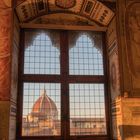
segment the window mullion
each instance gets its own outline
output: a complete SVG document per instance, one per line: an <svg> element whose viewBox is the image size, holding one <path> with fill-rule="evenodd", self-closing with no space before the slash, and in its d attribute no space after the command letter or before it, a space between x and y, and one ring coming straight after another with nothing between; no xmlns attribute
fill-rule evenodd
<svg viewBox="0 0 140 140"><path fill-rule="evenodd" d="M112 98L110 96L108 87L110 87L108 85L109 81L108 83L108 78L109 76L107 71L109 71L108 68L108 61L107 61L108 59L107 54L106 56L107 52L106 46L107 48L105 41L106 43L105 37L105 33L102 33L102 39L103 49L104 47L103 52L103 65L104 69L105 81L104 83L105 87L105 108L106 118L107 126L106 124L107 130L107 134L109 137L111 133L110 132L110 126L107 124L109 124L109 120L111 120L110 115L111 109L110 104L111 104L109 99Z"/></svg>
<svg viewBox="0 0 140 140"><path fill-rule="evenodd" d="M60 42L61 54L61 58L60 56L61 60L60 59L61 67L61 95L62 93L61 98L61 110L62 108L61 113L62 111L61 115L62 125L61 123L62 127L61 129L62 133L62 137L63 135L64 139L68 139L69 133L70 133L69 128L69 86L68 82L69 66L69 57L68 53L69 55L68 44L68 32L66 31L62 31L60 34Z"/></svg>
<svg viewBox="0 0 140 140"><path fill-rule="evenodd" d="M23 80L22 82L21 78L23 74L24 66L24 52L25 34L23 30L21 30L21 37L20 35L21 39L20 37L21 46L19 54L19 58L20 62L19 60L18 76L18 93L17 97L18 95L18 100L17 104L19 105L16 105L20 107L17 108L17 128L20 128L18 129L17 130L17 134L16 132L17 138L21 136L22 134L22 113L23 109L22 111L23 105Z"/></svg>

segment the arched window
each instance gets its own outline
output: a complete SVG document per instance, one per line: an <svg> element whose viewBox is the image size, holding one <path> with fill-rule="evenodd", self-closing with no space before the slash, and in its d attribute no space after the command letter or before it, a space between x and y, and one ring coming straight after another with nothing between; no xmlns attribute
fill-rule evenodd
<svg viewBox="0 0 140 140"><path fill-rule="evenodd" d="M105 48L102 42L102 33L75 31L45 31L25 30L22 34L22 38L20 54L19 91L18 101L19 105L18 109L18 113L17 135L19 139L52 139L73 139L76 137L82 140L86 136L90 139L94 138L95 140L101 138L109 140L108 130L108 126L107 122L109 122L107 115L107 104L106 81L104 50ZM94 125L100 125L104 124L104 128L93 128Z"/></svg>
<svg viewBox="0 0 140 140"><path fill-rule="evenodd" d="M86 33L81 33L77 39L74 47L70 49L69 54L70 60L69 58L70 63L69 64L70 74L73 75L103 75L103 61L102 50L99 49L102 49L97 47L94 41L94 39L95 35L90 36L90 34Z"/></svg>
<svg viewBox="0 0 140 140"><path fill-rule="evenodd" d="M25 34L25 46L26 46L25 50L24 69L24 74L60 74L60 58L59 60L60 53L59 49L56 48L55 44L53 44L49 36L49 33L45 32L47 33L41 32L43 33L38 34L34 37L33 41L29 43L30 40L28 40L29 37L28 36L30 36L30 34L29 34L26 36ZM27 38L27 41L26 39Z"/></svg>

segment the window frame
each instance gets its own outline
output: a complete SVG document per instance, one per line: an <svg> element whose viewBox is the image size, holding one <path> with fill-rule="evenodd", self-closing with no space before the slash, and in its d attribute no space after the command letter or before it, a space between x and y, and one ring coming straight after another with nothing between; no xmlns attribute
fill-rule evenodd
<svg viewBox="0 0 140 140"><path fill-rule="evenodd" d="M74 140L77 138L81 140L84 140L88 138L88 140L92 140L93 138L96 140L109 140L111 135L110 128L110 97L108 87L108 76L107 71L108 73L107 65L108 67L107 59L108 61L105 42L105 33L103 32L99 32L102 33L102 40L103 60L103 64L104 74L99 76L95 75L91 76L92 75L69 75L69 51L68 47L64 47L69 45L68 40L68 31L66 30L59 30L60 34L60 75L50 74L52 75L46 74L24 74L24 61L25 41L25 32L31 31L33 32L42 31L39 29L21 29L20 40L19 62L18 86L17 109L17 132L16 130L17 139L24 140L33 140L31 139L38 140L44 139L47 140L54 140L52 139L60 140L62 139L67 140L69 139ZM22 110L23 100L23 86L24 82L45 83L60 83L61 85L61 127L63 127L63 129L61 129L61 136L22 136L22 114L23 108ZM72 84L76 83L80 84L81 83L89 83L93 84L96 83L100 83L104 84L105 104L106 124L107 135L88 135L74 136L70 136L70 122L69 117L70 113L69 108L69 84L73 83ZM65 57L65 62L64 60Z"/></svg>

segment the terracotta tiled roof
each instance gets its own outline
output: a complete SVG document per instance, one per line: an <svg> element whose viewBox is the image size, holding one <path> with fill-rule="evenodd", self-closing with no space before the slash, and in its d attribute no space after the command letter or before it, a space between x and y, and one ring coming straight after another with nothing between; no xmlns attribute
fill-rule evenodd
<svg viewBox="0 0 140 140"><path fill-rule="evenodd" d="M51 98L47 96L46 91L47 90L43 90L43 93L42 94L37 100L34 104L32 110L32 114L34 114L47 115L51 116L55 114L56 112L57 114L57 108L54 102Z"/></svg>

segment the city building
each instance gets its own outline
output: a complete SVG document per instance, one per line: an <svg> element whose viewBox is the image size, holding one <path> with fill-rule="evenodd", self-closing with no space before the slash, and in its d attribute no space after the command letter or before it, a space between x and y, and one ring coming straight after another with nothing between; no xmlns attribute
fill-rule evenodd
<svg viewBox="0 0 140 140"><path fill-rule="evenodd" d="M53 135L60 135L61 127L61 120L62 119L58 118L58 111L55 102L49 97L48 96L45 89L44 89L40 95L41 95L35 102L30 113L26 116L23 117L22 130L22 135L25 136L39 136L48 135L52 136ZM85 118L81 117L83 118L72 118L70 119L71 135L91 135L106 134L106 128L105 119L103 118Z"/></svg>

